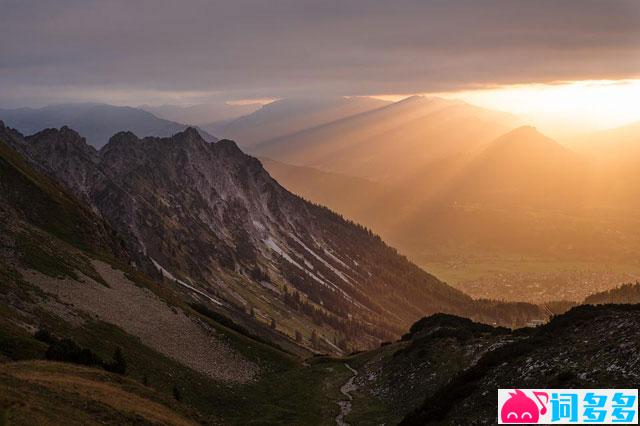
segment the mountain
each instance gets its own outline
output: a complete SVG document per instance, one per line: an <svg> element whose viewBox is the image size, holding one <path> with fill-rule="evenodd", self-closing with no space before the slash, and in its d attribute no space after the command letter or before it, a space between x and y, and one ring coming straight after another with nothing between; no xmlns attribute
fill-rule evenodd
<svg viewBox="0 0 640 426"><path fill-rule="evenodd" d="M248 424L258 420L273 424L318 424L337 415L338 388L332 394L328 389L348 371L338 362L303 361L312 353L250 315L232 311L227 305L216 312L204 305L210 300L157 273L149 276L127 250L125 239L104 220L63 187L31 165L12 147L28 143L17 133L0 125L0 358L3 367L0 382L0 418L13 424L132 424Z"/></svg>
<svg viewBox="0 0 640 426"><path fill-rule="evenodd" d="M325 208L308 203L286 191L266 173L259 161L242 153L232 141L224 140L209 145L191 128L170 138L138 138L130 132L117 133L98 153L71 129L43 131L17 143L35 164L62 182L104 218L123 238L124 244L136 263L158 271L190 292L196 293L215 309L223 307L240 312L251 312L261 321L292 337L299 335L308 346L334 352L350 347L364 347L397 335L416 318L430 312L446 311L504 324L525 323L546 314L536 310L518 312L508 307L503 313L498 306L480 304L422 271L368 230L345 220Z"/></svg>
<svg viewBox="0 0 640 426"><path fill-rule="evenodd" d="M226 138L236 140L242 148L251 152L251 148L260 143L305 129L327 123L381 107L388 104L388 102L368 97L334 98L328 97L318 97L314 98L292 98L279 100L265 105L251 114L236 119L229 122L219 123L203 126L206 130Z"/></svg>
<svg viewBox="0 0 640 426"><path fill-rule="evenodd" d="M161 118L181 123L193 125L206 125L213 122L226 122L252 113L261 107L261 104L256 103L238 104L231 104L223 102L218 103L200 104L188 106L183 106L166 104L157 106L145 105L141 105L139 108L149 112Z"/></svg>
<svg viewBox="0 0 640 426"><path fill-rule="evenodd" d="M67 104L53 105L41 108L0 109L0 120L24 134L32 134L47 128L56 128L67 126L76 129L82 136L86 138L88 143L96 148L100 148L108 141L111 136L119 131L126 130L141 136L168 136L183 130L187 127L186 125L159 118L148 112L138 108L114 106L105 104L80 103L78 104ZM217 139L203 130L198 129L204 139L212 143Z"/></svg>
<svg viewBox="0 0 640 426"><path fill-rule="evenodd" d="M393 180L433 161L462 153L479 149L509 129L515 120L512 116L483 109L462 102L426 97L415 96L369 111L299 131L291 131L287 134L258 144L250 149L252 153L294 165L309 166L329 171L381 181Z"/></svg>
<svg viewBox="0 0 640 426"><path fill-rule="evenodd" d="M589 186L589 175L588 164L578 155L529 126L523 126L511 131L495 140L466 167L461 176L446 190L457 202L548 208L552 206L559 209L565 206L578 207L582 200L588 199L587 194L580 192Z"/></svg>
<svg viewBox="0 0 640 426"><path fill-rule="evenodd" d="M639 305L603 305L598 307L581 306L553 319L550 323L525 332L512 334L510 342L506 341L496 349L487 352L468 368L458 374L446 385L427 395L425 401L402 421L400 425L423 425L428 424L465 425L473 421L479 424L494 424L498 414L495 393L498 388L557 388L600 389L634 387L640 379L637 366L640 359L637 323L640 319Z"/></svg>
<svg viewBox="0 0 640 426"><path fill-rule="evenodd" d="M356 371L349 388L350 409L344 420L350 424L454 425L495 424L497 416L496 388L633 388L640 378L636 366L639 360L639 330L634 324L640 320L639 305L602 305L597 307L580 306L555 317L547 324L533 328L514 330L492 327L449 315L435 315L416 322L400 341L389 343L378 349L348 357L345 362Z"/></svg>

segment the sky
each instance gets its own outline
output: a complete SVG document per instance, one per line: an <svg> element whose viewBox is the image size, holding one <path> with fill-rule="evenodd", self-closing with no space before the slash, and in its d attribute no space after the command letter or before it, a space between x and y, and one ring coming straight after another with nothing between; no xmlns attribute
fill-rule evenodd
<svg viewBox="0 0 640 426"><path fill-rule="evenodd" d="M391 95L421 93L457 93L549 84L579 81L615 81L640 79L640 2L635 0L268 0L108 0L0 0L0 107L36 106L66 101L99 101L131 105L173 103L184 104L315 95Z"/></svg>

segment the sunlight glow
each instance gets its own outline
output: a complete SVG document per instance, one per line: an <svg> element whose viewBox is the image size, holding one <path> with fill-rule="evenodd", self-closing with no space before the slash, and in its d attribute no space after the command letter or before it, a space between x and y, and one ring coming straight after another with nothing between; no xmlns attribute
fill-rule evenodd
<svg viewBox="0 0 640 426"><path fill-rule="evenodd" d="M251 99L244 99L227 101L226 104L234 106L253 105L257 104L264 105L271 103L278 100L280 98L253 98Z"/></svg>
<svg viewBox="0 0 640 426"><path fill-rule="evenodd" d="M453 92L427 93L422 95L462 100L481 107L515 114L528 124L532 124L551 136L560 138L598 130L614 128L640 121L640 79L627 79L623 80L593 80L527 84L500 86ZM388 94L375 96L375 98L393 101L403 99L409 95Z"/></svg>
<svg viewBox="0 0 640 426"><path fill-rule="evenodd" d="M478 90L436 94L443 97L461 99L478 106L510 112L519 116L552 135L561 136L622 126L640 120L640 80L599 80L597 81L578 81L553 84L532 84L501 87Z"/></svg>

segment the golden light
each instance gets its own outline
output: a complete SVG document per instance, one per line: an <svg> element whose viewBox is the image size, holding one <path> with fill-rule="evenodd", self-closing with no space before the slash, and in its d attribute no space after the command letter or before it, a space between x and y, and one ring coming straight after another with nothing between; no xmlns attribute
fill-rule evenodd
<svg viewBox="0 0 640 426"><path fill-rule="evenodd" d="M509 86L460 92L441 93L437 96L460 99L479 106L510 112L517 115L553 136L559 137L574 134L622 126L640 120L640 80L599 80L564 82L553 84L533 84Z"/></svg>

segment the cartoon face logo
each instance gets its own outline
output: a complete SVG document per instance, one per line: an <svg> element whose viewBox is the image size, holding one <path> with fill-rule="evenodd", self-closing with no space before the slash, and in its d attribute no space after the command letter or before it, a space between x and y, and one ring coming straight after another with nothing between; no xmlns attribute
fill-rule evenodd
<svg viewBox="0 0 640 426"><path fill-rule="evenodd" d="M541 405L541 409L539 409L537 404L520 390L515 390L515 392L509 392L510 398L503 404L501 411L501 421L504 423L538 423L540 414L546 414L546 404L548 401L548 394L543 392L534 392L535 397ZM545 403L541 401L540 397L545 397Z"/></svg>

